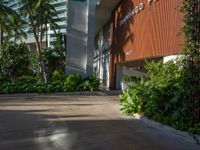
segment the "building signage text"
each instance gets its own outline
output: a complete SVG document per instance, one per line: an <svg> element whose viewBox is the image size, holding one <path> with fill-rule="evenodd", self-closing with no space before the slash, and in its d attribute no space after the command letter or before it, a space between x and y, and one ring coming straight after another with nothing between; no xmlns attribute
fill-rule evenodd
<svg viewBox="0 0 200 150"><path fill-rule="evenodd" d="M155 2L159 0L148 0L148 5L152 5L150 4L154 1Z"/></svg>
<svg viewBox="0 0 200 150"><path fill-rule="evenodd" d="M133 54L133 50L127 50L129 51L125 52L125 55L128 56L129 56Z"/></svg>
<svg viewBox="0 0 200 150"><path fill-rule="evenodd" d="M138 7L137 5L129 14L128 12L128 16L127 14L123 19L120 20L120 26L121 26L127 22L131 17L137 14L144 9L144 3L140 3Z"/></svg>
<svg viewBox="0 0 200 150"><path fill-rule="evenodd" d="M130 18L137 14L141 11L144 10L145 4L143 3L141 3L133 9L129 14L128 12L128 16L127 14L122 20L121 18L119 25L121 26L125 24ZM147 0L148 5L151 5L152 2L155 2L159 0Z"/></svg>

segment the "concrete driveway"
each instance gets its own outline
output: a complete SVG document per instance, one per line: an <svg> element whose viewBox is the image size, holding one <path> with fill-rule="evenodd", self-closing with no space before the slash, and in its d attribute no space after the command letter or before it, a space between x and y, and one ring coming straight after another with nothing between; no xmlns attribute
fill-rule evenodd
<svg viewBox="0 0 200 150"><path fill-rule="evenodd" d="M119 112L119 99L115 96L40 96L18 97L10 97L0 97L0 150L200 150L200 146L196 145L192 142L188 140L168 132L152 128L140 121L124 117Z"/></svg>

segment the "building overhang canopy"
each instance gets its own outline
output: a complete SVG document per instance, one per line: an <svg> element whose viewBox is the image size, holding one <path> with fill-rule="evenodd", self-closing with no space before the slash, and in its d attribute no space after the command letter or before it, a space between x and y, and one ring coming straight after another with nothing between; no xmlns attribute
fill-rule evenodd
<svg viewBox="0 0 200 150"><path fill-rule="evenodd" d="M120 1L121 0L99 0L99 4L97 5L96 12L96 36L97 34L100 30L110 18L112 13L114 9Z"/></svg>

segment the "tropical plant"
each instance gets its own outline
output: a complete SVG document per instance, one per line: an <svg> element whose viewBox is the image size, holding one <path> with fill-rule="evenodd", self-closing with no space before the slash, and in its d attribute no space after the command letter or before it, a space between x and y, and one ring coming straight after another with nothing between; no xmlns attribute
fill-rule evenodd
<svg viewBox="0 0 200 150"><path fill-rule="evenodd" d="M200 125L192 123L192 118L191 113L189 109L189 101L184 97L185 93L183 93L185 87L182 87L182 77L183 79L182 73L183 71L182 60L176 62L178 63L170 62L166 63L158 62L157 63L153 62L147 64L147 68L149 76L149 78L147 79L142 78L133 85L128 88L128 90L124 91L120 96L121 108L121 112L128 115L132 115L136 113L142 114L152 119L166 124L178 129L200 134L198 126Z"/></svg>
<svg viewBox="0 0 200 150"><path fill-rule="evenodd" d="M90 76L86 78L85 78L84 82L81 82L83 83L79 85L79 89L81 89L85 91L94 91L99 90L99 88L101 84L101 80L98 78L92 75Z"/></svg>
<svg viewBox="0 0 200 150"><path fill-rule="evenodd" d="M29 75L32 73L31 68L31 62L29 57L30 55L27 45L23 44L17 44L13 42L7 42L0 46L0 76L8 78L10 80L14 80L21 76L25 75Z"/></svg>
<svg viewBox="0 0 200 150"><path fill-rule="evenodd" d="M68 75L65 77L64 84L64 91L67 92L78 91L79 90L78 87L82 82L83 80L82 76L79 74L70 74L72 75Z"/></svg>
<svg viewBox="0 0 200 150"><path fill-rule="evenodd" d="M65 60L66 62L66 49L62 46L64 45L62 37L63 37L62 34L58 34L57 39L57 40L53 42L53 47L51 48L42 49L42 58L44 62L46 71L47 73L47 77L50 78L54 71L59 71L64 72L66 67Z"/></svg>
<svg viewBox="0 0 200 150"><path fill-rule="evenodd" d="M63 92L83 91L91 91L98 90L100 84L98 79L92 78L89 81L88 78L84 79L83 79L81 75L77 74L65 75L61 72L57 71L55 71L52 76L48 83L46 83L36 76L33 76L23 75L19 77L14 80L11 80L8 78L0 76L0 94L21 93L36 93Z"/></svg>
<svg viewBox="0 0 200 150"><path fill-rule="evenodd" d="M13 34L18 35L18 39L20 35L25 36L23 31L21 29L24 24L24 23L21 18L19 14L7 6L8 1L6 0L0 0L0 44L3 44L4 40L4 34L5 32L7 36L5 37L10 38L11 38Z"/></svg>
<svg viewBox="0 0 200 150"><path fill-rule="evenodd" d="M26 21L30 23L30 32L32 32L34 36L36 44L36 49L38 57L38 63L40 67L40 69L41 77L45 80L43 81L47 82L47 75L45 69L45 65L42 59L42 55L41 57L42 51L42 44L45 33L47 38L48 26L54 29L59 26L55 23L55 19L57 16L57 14L52 2L56 1L54 0L30 0L21 0L22 6L22 7L20 10L22 15L27 19Z"/></svg>

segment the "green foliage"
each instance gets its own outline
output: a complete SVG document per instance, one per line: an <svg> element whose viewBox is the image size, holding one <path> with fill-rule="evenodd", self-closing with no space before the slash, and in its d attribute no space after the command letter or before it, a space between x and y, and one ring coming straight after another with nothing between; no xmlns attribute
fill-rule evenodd
<svg viewBox="0 0 200 150"><path fill-rule="evenodd" d="M86 81L83 81L81 85L80 84L79 88L85 91L93 91L98 90L101 84L100 79L95 77L96 76L91 75L93 76L89 76L89 77L84 80Z"/></svg>
<svg viewBox="0 0 200 150"><path fill-rule="evenodd" d="M152 62L147 64L147 68L149 75L149 79L140 78L140 81L136 82L134 85L130 86L128 90L123 92L120 96L121 108L121 112L128 115L132 115L136 113L144 114L146 116L152 119L169 125L175 128L188 131L194 131L192 132L200 134L198 126L194 129L193 127L191 114L188 109L189 105L188 101L183 98L183 94L184 95L181 83L182 79L182 71L183 69L181 61L176 62L178 63L170 62L164 64L161 62L156 62L158 63Z"/></svg>
<svg viewBox="0 0 200 150"><path fill-rule="evenodd" d="M177 109L176 107L177 105L176 104L180 97L180 86L181 72L180 67L179 65L172 62L167 62L169 63L164 64L161 62L155 63L153 62L147 65L147 67L150 77L149 84L149 89L147 89L149 96L149 98L147 106L148 106L145 111L146 115L149 116L156 116L158 113L164 117L165 116L169 116L173 111Z"/></svg>
<svg viewBox="0 0 200 150"><path fill-rule="evenodd" d="M0 78L5 77L9 79L13 80L19 77L25 75L23 74L29 75L31 72L30 63L31 65L30 58L30 53L27 46L24 44L18 44L11 42L7 42L9 43L4 43L4 44L0 46Z"/></svg>
<svg viewBox="0 0 200 150"><path fill-rule="evenodd" d="M7 0L0 0L0 42L4 43L0 48L0 93L37 93L60 92L67 92L85 90L91 91L94 90L98 90L100 85L100 80L94 77L89 77L85 79L80 75L76 74L70 75L64 75L66 57L64 44L64 35L59 32L59 27L57 23L60 21L57 15L56 9L52 3L56 0L35 0L33 1L21 0L20 3L22 6L19 10L19 12L16 12L7 7L6 8ZM26 39L26 34L31 31L35 39L36 45L35 51L29 51L27 44L16 44L16 41L22 43L22 37ZM53 47L44 49L43 46L44 46L43 42L44 38L48 39L48 31L50 27L54 31L56 35L56 39L53 43ZM48 45L48 40L46 40L45 47L49 46ZM24 28L27 28L26 32L24 32ZM6 33L6 36L3 36L3 33ZM9 42L13 40L15 42Z"/></svg>
<svg viewBox="0 0 200 150"><path fill-rule="evenodd" d="M57 92L62 91L64 85L64 81L65 77L63 73L58 71L54 71L53 75L52 75L50 83L51 83L52 87L52 92Z"/></svg>
<svg viewBox="0 0 200 150"><path fill-rule="evenodd" d="M73 75L69 75L65 77L64 84L64 91L66 92L70 92L76 90L74 91L78 90L78 86L82 83L83 79L81 75L77 74L71 74Z"/></svg>
<svg viewBox="0 0 200 150"><path fill-rule="evenodd" d="M184 17L184 26L182 31L184 38L184 44L183 46L185 55L185 59L183 62L183 67L182 80L181 82L182 98L189 103L186 106L187 110L190 109L189 115L190 113L190 130L188 130L192 133L196 133L200 134L200 128L199 124L200 120L197 116L195 111L199 111L200 108L198 103L200 102L199 96L200 90L200 83L199 85L200 77L200 52L199 35L200 27L199 29L200 19L200 13L197 6L198 6L199 1L197 0L183 0L182 3L182 9L181 9L185 16ZM194 93L196 94L191 94Z"/></svg>
<svg viewBox="0 0 200 150"><path fill-rule="evenodd" d="M123 91L123 93L124 94L120 95L120 100L122 108L121 107L121 112L128 115L132 115L132 114L140 112L141 114L142 104L140 97L139 99L138 91L134 89L129 89L125 91Z"/></svg>
<svg viewBox="0 0 200 150"><path fill-rule="evenodd" d="M65 58L66 60L65 54L65 50L63 49L59 49L50 48L46 49L43 49L42 52L41 56L42 56L43 61L45 65L45 69L47 74L48 74L48 78L50 78L54 71L58 70L64 72L65 68Z"/></svg>
<svg viewBox="0 0 200 150"><path fill-rule="evenodd" d="M47 84L38 77L30 76L22 76L13 81L11 80L5 80L5 78L0 78L0 83L1 81L0 88L0 94L19 93L41 93L60 92L64 92L83 91L89 91L98 90L100 86L100 80L93 77L90 77L83 79L81 75L78 74L66 75L58 71L55 71L52 76L49 82Z"/></svg>
<svg viewBox="0 0 200 150"><path fill-rule="evenodd" d="M15 39L18 39L22 37L25 37L23 30L20 29L24 26L24 21L23 21L18 13L7 6L8 2L7 0L0 0L0 40L1 38L0 43L2 44L4 42L8 39L12 38L14 35ZM3 37L3 33L5 33L7 34L6 37Z"/></svg>

